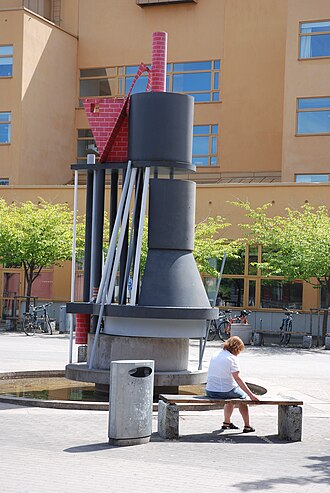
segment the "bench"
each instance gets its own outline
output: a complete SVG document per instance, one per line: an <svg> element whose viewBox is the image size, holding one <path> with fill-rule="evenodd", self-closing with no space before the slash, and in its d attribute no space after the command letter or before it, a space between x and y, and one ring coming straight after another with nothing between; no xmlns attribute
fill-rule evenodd
<svg viewBox="0 0 330 493"><path fill-rule="evenodd" d="M278 406L278 435L280 439L295 442L302 440L302 408L303 402L292 398L271 398L258 401L235 399L221 400L211 399L205 396L197 395L178 395L162 394L159 396L158 409L158 434L165 439L179 439L179 405L186 404L195 405L188 409L199 410L222 409L226 403L238 404L244 402L249 406L272 405Z"/></svg>
<svg viewBox="0 0 330 493"><path fill-rule="evenodd" d="M280 330L261 330L255 329L257 330L253 330L253 344L256 346L260 346L264 344L264 335L277 336L275 335L281 336L287 334L291 337L296 336L302 336L303 340L303 347L310 349L312 345L312 338L310 334L305 331L294 331L286 333Z"/></svg>

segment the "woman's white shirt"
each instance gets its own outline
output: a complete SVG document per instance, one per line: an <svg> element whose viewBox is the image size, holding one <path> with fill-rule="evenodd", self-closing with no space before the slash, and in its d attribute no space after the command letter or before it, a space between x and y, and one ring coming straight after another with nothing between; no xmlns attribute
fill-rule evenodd
<svg viewBox="0 0 330 493"><path fill-rule="evenodd" d="M238 359L235 355L226 350L221 350L221 351L213 355L210 361L208 372L208 376L206 388L208 391L219 392L227 392L238 386L231 373L239 372L240 370Z"/></svg>

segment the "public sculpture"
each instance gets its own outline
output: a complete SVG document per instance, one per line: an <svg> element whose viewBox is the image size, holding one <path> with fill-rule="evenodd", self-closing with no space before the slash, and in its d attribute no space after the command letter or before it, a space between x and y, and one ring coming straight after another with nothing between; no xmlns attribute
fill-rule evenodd
<svg viewBox="0 0 330 493"><path fill-rule="evenodd" d="M88 344L87 364L68 364L65 375L73 379L96 382L99 387L108 384L110 361L124 359L155 359L155 386L163 388L205 382L205 374L201 369L202 348L199 369L195 371L188 370L189 338L205 341L208 320L216 318L219 311L211 307L193 256L196 184L189 180L175 179L175 175L195 171L192 159L193 97L166 91L166 67L167 33L157 31L153 36L151 69L141 64L126 98L87 98L83 102L100 156L99 163L79 167L87 172L85 269L84 274L84 302L67 303L67 312L76 314L76 344ZM105 176L106 171L110 172L111 181L110 214L110 229L111 235L107 257L103 267L102 252ZM148 202L148 254L143 279L140 283L140 260L142 235ZM135 82L145 71L148 75L147 92L131 94ZM118 272L119 276L119 303L113 303ZM122 169L122 192L118 203L118 177ZM129 214L133 225L129 233ZM130 299L125 299L129 287Z"/></svg>

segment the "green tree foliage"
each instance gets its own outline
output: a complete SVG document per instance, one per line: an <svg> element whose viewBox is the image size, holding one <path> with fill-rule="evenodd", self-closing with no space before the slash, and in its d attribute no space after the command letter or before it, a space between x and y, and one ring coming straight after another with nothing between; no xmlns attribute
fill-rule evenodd
<svg viewBox="0 0 330 493"><path fill-rule="evenodd" d="M59 266L61 262L72 259L72 234L73 214L67 204L52 204L42 200L37 204L30 202L6 204L5 200L0 199L0 254L1 262L8 266L23 266L25 278L25 296L30 297L33 283L39 275L43 268L48 268L55 264ZM77 224L77 253L82 250L84 238L83 224Z"/></svg>
<svg viewBox="0 0 330 493"><path fill-rule="evenodd" d="M214 217L209 217L195 226L195 237L193 254L198 268L201 273L208 274L215 277L219 274L217 270L210 260L211 259L216 259L221 260L226 252L229 259L230 258L238 258L238 253L239 245L232 241L222 235L223 230L231 225L220 216Z"/></svg>
<svg viewBox="0 0 330 493"><path fill-rule="evenodd" d="M237 202L233 203L243 209L250 222L240 225L245 233L245 237L240 240L242 243L261 244L263 248L263 261L259 265L264 275L282 275L288 282L297 279L301 279L318 287L323 286L327 294L326 304L330 305L330 218L328 209L324 206L315 207L306 203L297 210L287 208L285 216L271 216L270 212L271 204L265 204L255 209L247 202Z"/></svg>

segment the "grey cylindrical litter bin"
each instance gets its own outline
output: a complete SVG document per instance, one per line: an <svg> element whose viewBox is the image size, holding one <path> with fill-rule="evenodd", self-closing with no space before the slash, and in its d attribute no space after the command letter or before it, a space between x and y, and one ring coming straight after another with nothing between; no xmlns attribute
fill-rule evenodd
<svg viewBox="0 0 330 493"><path fill-rule="evenodd" d="M108 431L109 443L119 446L135 445L149 442L152 431L153 392L154 374L154 360L121 360L111 362L110 373L110 392L109 415L109 427Z"/></svg>

